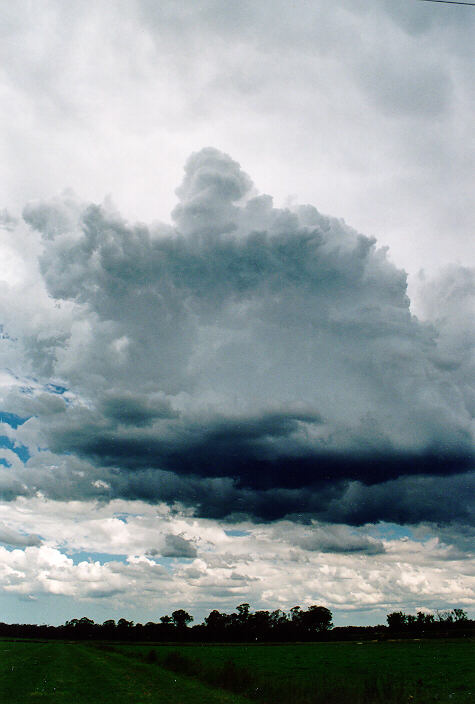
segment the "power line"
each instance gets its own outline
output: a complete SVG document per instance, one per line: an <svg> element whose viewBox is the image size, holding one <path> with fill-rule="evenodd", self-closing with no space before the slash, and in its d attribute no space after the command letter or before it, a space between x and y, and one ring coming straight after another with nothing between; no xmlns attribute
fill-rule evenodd
<svg viewBox="0 0 475 704"><path fill-rule="evenodd" d="M462 2L454 0L419 0L421 1L434 2L446 4L464 5L469 6L475 6L475 2Z"/></svg>

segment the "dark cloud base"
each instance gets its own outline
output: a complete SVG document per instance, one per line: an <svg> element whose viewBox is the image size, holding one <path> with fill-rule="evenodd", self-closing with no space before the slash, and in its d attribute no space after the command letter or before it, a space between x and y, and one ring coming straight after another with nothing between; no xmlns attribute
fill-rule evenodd
<svg viewBox="0 0 475 704"><path fill-rule="evenodd" d="M233 446L230 441L228 448L217 448L213 442L192 445L181 452L172 449L168 454L160 442L144 444L121 438L113 439L99 438L81 447L71 445L70 450L85 458L94 460L102 466L117 466L130 471L152 468L173 472L184 477L191 475L211 478L228 477L244 488L264 490L272 488L295 489L343 480L357 480L367 485L377 484L400 477L417 475L448 476L470 470L473 465L473 457L467 453L458 455L429 452L417 454L396 453L392 454L369 454L365 456L356 456L352 454L319 454L296 457L284 455L274 459L261 458L248 447L241 445Z"/></svg>
<svg viewBox="0 0 475 704"><path fill-rule="evenodd" d="M298 489L285 489L271 488L264 491L238 488L231 480L205 480L194 477L179 477L169 473L141 471L126 479L123 475L112 481L112 493L123 498L149 501L164 500L170 503L179 502L194 508L197 515L208 518L233 519L246 517L259 521L272 521L286 517L301 522L306 522L313 518L332 523L344 523L355 526L382 521L404 524L432 523L449 524L456 522L467 525L475 525L475 513L472 499L475 489L475 473L469 472L448 477L421 476L403 477L371 486L367 486L358 481L330 483Z"/></svg>
<svg viewBox="0 0 475 704"><path fill-rule="evenodd" d="M129 474L123 470L102 468L98 473L104 485L98 488L90 482L90 478L80 480L52 476L49 485L42 480L42 489L50 498L68 500L81 496L85 499L96 499L108 501L112 499L139 500L152 503L165 502L172 506L189 508L199 517L228 520L249 519L266 522L287 518L300 522L307 522L313 518L330 523L344 523L355 526L382 521L404 524L435 523L448 526L454 523L467 526L475 526L475 512L473 502L475 487L475 472L468 472L446 476L419 475L402 477L367 486L358 480L325 482L298 488L283 488L253 489L240 487L230 478L204 478L191 475L183 476L160 470L137 470ZM17 486L9 492L2 491L3 498L10 500L20 493L26 493Z"/></svg>
<svg viewBox="0 0 475 704"><path fill-rule="evenodd" d="M315 517L325 521L361 525L368 522L389 521L402 523L472 521L473 457L468 450L458 453L426 450L420 453L389 452L345 453L318 453L296 456L265 457L264 439L274 432L274 437L286 437L295 427L296 419L289 416L279 417L274 415L267 419L226 424L221 420L215 429L203 432L199 442L166 443L152 438L132 439L117 433L113 436L76 432L55 435L52 441L62 440L55 450L71 452L101 468L115 497L151 501L178 502L193 508L198 516L224 519L243 515L259 521L271 521L291 516L300 521ZM310 421L312 417L300 415L300 420Z"/></svg>

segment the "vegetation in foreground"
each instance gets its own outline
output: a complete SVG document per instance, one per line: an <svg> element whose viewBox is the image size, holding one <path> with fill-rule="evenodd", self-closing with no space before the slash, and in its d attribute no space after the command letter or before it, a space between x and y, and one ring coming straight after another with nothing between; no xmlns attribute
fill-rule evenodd
<svg viewBox="0 0 475 704"><path fill-rule="evenodd" d="M2 640L0 644L0 703L21 704L38 699L46 703L83 704L142 704L146 702L174 704L295 704L425 704L463 704L475 701L475 683L473 679L474 641L462 640L283 644L167 645L100 643L10 641Z"/></svg>
<svg viewBox="0 0 475 704"><path fill-rule="evenodd" d="M210 687L198 681L126 655L110 652L79 643L3 641L0 644L0 704L24 704L37 701L48 704L244 704L249 701L231 692Z"/></svg>
<svg viewBox="0 0 475 704"><path fill-rule="evenodd" d="M475 650L473 641L408 640L404 641L259 645L159 645L152 648L145 646L117 646L119 650L177 672L245 696L252 700L269 704L339 704L347 701L353 704L387 704L443 702L475 702L475 686L473 664Z"/></svg>

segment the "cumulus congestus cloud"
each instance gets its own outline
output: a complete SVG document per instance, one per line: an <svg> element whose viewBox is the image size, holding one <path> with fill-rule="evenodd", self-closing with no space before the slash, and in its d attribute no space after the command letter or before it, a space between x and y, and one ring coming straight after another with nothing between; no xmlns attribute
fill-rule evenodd
<svg viewBox="0 0 475 704"><path fill-rule="evenodd" d="M461 332L473 287L473 272L454 266L441 281L425 285L425 297L436 301L443 287L450 286L452 300L438 315L427 302L427 322L413 317L406 289L406 275L392 264L385 249L337 219L324 216L313 206L274 209L271 196L260 195L235 160L209 147L189 157L171 225L130 225L108 204L99 206L82 203L69 193L48 202L30 203L24 210L22 227L43 242L36 259L47 312L40 322L25 320L4 342L18 347L24 367L12 372L12 379L28 372L30 383L10 384L4 398L12 412L28 419L14 431L14 442L27 446L31 455L26 466L16 460L3 477L4 496L40 491L56 498L123 497L185 504L202 516L223 517L246 513L265 520L311 513L322 520L360 524L371 520L471 522L473 514L464 488L471 482L473 393L469 390L473 341ZM437 497L449 486L459 499L444 491L451 507L445 511Z"/></svg>

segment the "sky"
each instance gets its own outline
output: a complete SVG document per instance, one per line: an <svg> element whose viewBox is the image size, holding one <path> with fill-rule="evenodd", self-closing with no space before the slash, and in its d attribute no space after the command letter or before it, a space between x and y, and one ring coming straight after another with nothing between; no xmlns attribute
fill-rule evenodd
<svg viewBox="0 0 475 704"><path fill-rule="evenodd" d="M286 0L232 3L221 0L37 2L1 0L0 91L4 108L0 119L0 621L61 623L77 616L155 621L176 608L186 608L198 622L214 608L232 612L240 602L271 610L318 604L331 608L337 625L381 623L388 612L463 608L474 617L474 346L475 278L473 236L473 8L407 0Z"/></svg>

